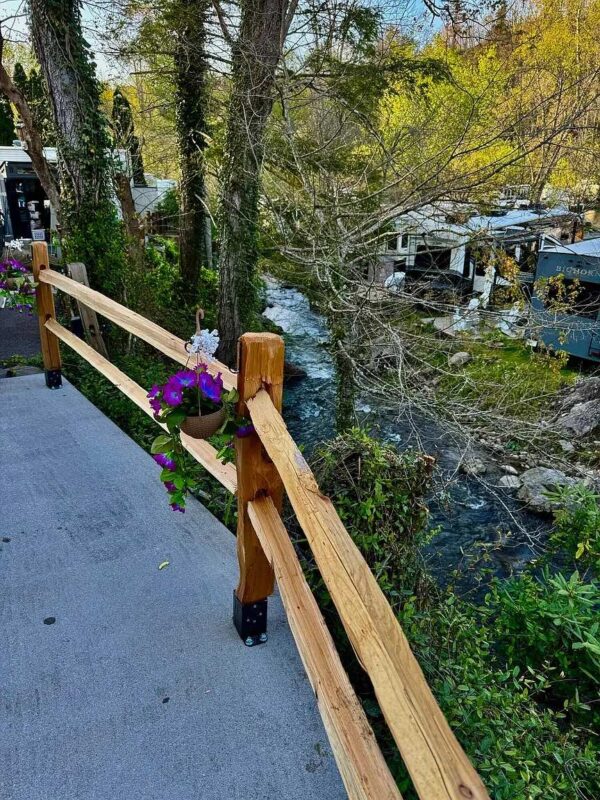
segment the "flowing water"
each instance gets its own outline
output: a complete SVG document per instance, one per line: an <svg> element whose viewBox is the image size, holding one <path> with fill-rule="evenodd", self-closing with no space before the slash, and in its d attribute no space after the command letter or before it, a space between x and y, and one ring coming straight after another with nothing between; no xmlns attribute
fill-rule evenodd
<svg viewBox="0 0 600 800"><path fill-rule="evenodd" d="M455 568L465 571L471 561L477 561L480 566L489 566L494 574L502 575L520 567L532 557L531 537L547 527L538 517L523 510L508 492L492 487L502 473L486 475L487 483L457 472L461 454L459 442L453 441L452 434L441 425L413 414L399 415L379 410L373 398L362 397L356 405L360 421L376 431L383 439L396 443L399 448L418 447L435 456L437 464L435 485L430 501L432 524L440 529L429 549L431 569L442 582L449 580ZM266 316L283 330L286 343L286 359L306 371L306 377L289 382L285 390L284 413L289 430L296 441L310 451L311 445L334 436L335 384L335 367L328 349L328 332L324 319L312 310L306 297L299 291L270 280L268 284ZM473 582L468 578L464 585L469 588Z"/></svg>

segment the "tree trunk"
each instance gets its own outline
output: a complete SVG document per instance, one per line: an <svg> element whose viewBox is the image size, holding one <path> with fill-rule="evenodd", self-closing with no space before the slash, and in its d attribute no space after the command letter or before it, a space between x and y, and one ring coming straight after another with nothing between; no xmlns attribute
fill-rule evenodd
<svg viewBox="0 0 600 800"><path fill-rule="evenodd" d="M117 172L114 177L116 193L120 203L127 237L127 248L130 260L135 267L141 269L143 265L144 251L144 234L136 210L129 177L124 172Z"/></svg>
<svg viewBox="0 0 600 800"><path fill-rule="evenodd" d="M100 87L95 75L95 66L81 30L80 0L28 0L33 46L48 88L57 136L62 205L62 222L66 255L71 260L87 264L91 285L113 295L121 291L123 277L123 247L121 227L118 222L113 201L110 165L110 140L104 115L100 112Z"/></svg>
<svg viewBox="0 0 600 800"><path fill-rule="evenodd" d="M257 245L258 206L266 124L272 108L276 68L282 53L282 44L289 21L288 3L284 0L242 0L239 36L232 48L231 96L228 113L227 131L220 204L220 274L218 324L220 336L218 357L230 366L235 363L238 337L251 326L256 311L255 272L258 254Z"/></svg>
<svg viewBox="0 0 600 800"><path fill-rule="evenodd" d="M209 266L211 262L206 245L206 223L210 224L210 217L207 212L207 201L204 152L207 145L207 106L208 102L206 47L206 19L209 7L209 0L177 0L173 9L176 38L175 52L177 113L176 121L180 152L181 181L180 186L180 267L184 297L191 302L195 301L198 294L201 265Z"/></svg>

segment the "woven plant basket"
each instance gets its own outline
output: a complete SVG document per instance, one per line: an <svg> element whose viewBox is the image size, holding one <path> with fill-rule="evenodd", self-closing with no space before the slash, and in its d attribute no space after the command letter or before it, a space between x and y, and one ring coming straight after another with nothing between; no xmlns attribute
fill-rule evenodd
<svg viewBox="0 0 600 800"><path fill-rule="evenodd" d="M181 426L181 430L186 434L196 439L206 439L215 434L226 419L226 413L224 407L214 412L200 416L187 416Z"/></svg>

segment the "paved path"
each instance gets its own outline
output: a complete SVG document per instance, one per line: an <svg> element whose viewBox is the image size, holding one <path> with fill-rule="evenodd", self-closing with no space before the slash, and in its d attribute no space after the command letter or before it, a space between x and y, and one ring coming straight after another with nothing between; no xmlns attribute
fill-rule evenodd
<svg viewBox="0 0 600 800"><path fill-rule="evenodd" d="M29 316L10 309L0 309L0 361L15 355L29 357L37 355L40 351L39 325L37 316Z"/></svg>
<svg viewBox="0 0 600 800"><path fill-rule="evenodd" d="M237 570L234 537L195 500L185 515L170 512L153 460L71 386L56 391L46 390L42 374L0 380L0 799L15 800L342 800L346 797L308 684L278 599L270 600L270 641L264 646L245 648L230 621ZM163 559L171 564L159 572Z"/></svg>

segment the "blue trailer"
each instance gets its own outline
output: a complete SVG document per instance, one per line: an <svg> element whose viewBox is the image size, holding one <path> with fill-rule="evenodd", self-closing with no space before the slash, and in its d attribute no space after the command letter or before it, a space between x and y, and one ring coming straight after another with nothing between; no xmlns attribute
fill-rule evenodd
<svg viewBox="0 0 600 800"><path fill-rule="evenodd" d="M534 291L531 302L534 315L535 335L548 346L587 360L600 362L600 238L583 240L569 245L556 246L543 249L539 252L534 283ZM561 275L560 288L549 279ZM562 294L557 297L557 290Z"/></svg>

